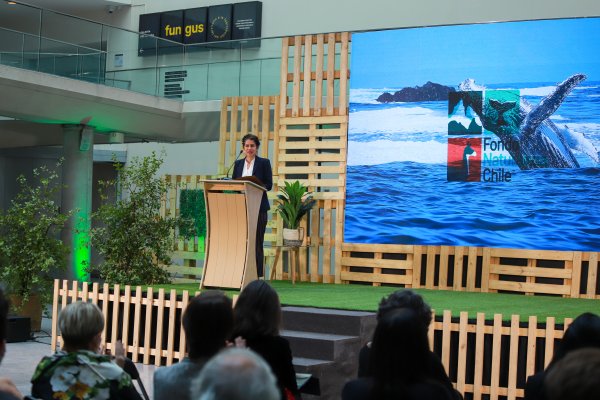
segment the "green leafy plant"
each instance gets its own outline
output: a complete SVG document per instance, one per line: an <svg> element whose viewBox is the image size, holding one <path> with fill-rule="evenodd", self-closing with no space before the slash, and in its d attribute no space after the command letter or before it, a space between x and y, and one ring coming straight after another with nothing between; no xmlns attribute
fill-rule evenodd
<svg viewBox="0 0 600 400"><path fill-rule="evenodd" d="M125 166L115 161L114 165L118 173L118 179L114 181L99 181L99 191L102 204L91 217L99 225L91 230L91 245L105 258L100 264L89 269L97 268L102 279L110 283L137 285L164 283L169 281L168 273L161 267L171 263L170 254L173 248L173 233L183 219L168 217L162 219L159 215L161 204L171 186L156 175L163 161L154 151L152 154L143 158L135 157ZM110 202L108 198L112 190L116 193L116 202Z"/></svg>
<svg viewBox="0 0 600 400"><path fill-rule="evenodd" d="M180 235L188 238L193 237L206 237L206 209L203 190L193 189L182 189L180 192L180 216L185 220L190 221L189 225L180 226L179 233Z"/></svg>
<svg viewBox="0 0 600 400"><path fill-rule="evenodd" d="M60 206L55 200L59 191L65 187L59 181L58 173L44 166L33 170L31 182L22 175L17 178L19 190L6 211L0 215L0 279L6 286L7 292L20 297L23 304L27 302L32 294L39 294L43 305L51 301L53 281L50 275L54 270L64 270L69 249L60 239L60 232L73 212L61 213ZM56 167L60 167L60 161Z"/></svg>
<svg viewBox="0 0 600 400"><path fill-rule="evenodd" d="M307 187L303 185L298 181L291 183L287 181L285 183L285 187L280 188L281 193L277 197L276 204L277 208L276 210L282 218L284 223L284 227L290 229L297 229L302 218L306 214L312 209L316 202L308 191Z"/></svg>

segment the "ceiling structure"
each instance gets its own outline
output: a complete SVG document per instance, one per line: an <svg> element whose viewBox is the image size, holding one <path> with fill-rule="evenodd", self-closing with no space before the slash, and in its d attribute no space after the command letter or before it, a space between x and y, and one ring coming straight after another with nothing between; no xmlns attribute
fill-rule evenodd
<svg viewBox="0 0 600 400"><path fill-rule="evenodd" d="M92 13L108 12L109 7L118 7L131 6L133 1L129 0L57 0L26 0L22 1L18 0L15 2L30 5L40 8L56 11L72 15L88 15Z"/></svg>
<svg viewBox="0 0 600 400"><path fill-rule="evenodd" d="M219 127L220 101L186 102L142 94L130 91L12 67L0 65L0 116L17 119L0 121L0 148L9 148L40 145L62 145L62 124L82 124L94 128L96 132L107 136L112 132L124 133L126 141L198 142L218 139Z"/></svg>

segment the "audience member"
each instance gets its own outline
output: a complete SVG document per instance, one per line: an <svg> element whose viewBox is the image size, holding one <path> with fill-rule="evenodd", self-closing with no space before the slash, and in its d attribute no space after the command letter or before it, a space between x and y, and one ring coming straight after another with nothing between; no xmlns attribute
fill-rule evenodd
<svg viewBox="0 0 600 400"><path fill-rule="evenodd" d="M0 288L0 364L4 357L6 350L7 326L7 321L9 306L9 302L5 297L3 292ZM0 377L0 400L11 400L20 399L23 397L11 380L7 378Z"/></svg>
<svg viewBox="0 0 600 400"><path fill-rule="evenodd" d="M547 377L544 383L544 389L547 394L548 400L588 400L600 397L600 348L582 348L571 352L564 356L561 360L557 361L553 368L548 372Z"/></svg>
<svg viewBox="0 0 600 400"><path fill-rule="evenodd" d="M400 309L408 309L414 312L417 320L425 331L427 331L432 320L432 311L430 307L424 300L422 296L409 289L403 289L391 293L388 297L381 300L377 313L377 319L378 321L389 312ZM444 385L449 389L453 389L452 383L446 372L444 367L439 358L436 354L430 351L427 358L427 366L430 379L437 381ZM368 368L371 350L371 343L367 343L361 350L359 354L359 361L358 378L371 376Z"/></svg>
<svg viewBox="0 0 600 400"><path fill-rule="evenodd" d="M226 342L231 335L233 327L233 313L231 300L220 291L205 291L191 300L182 316L182 323L186 338L188 356L180 362L171 366L157 369L154 374L154 400L168 400L172 399L185 400L190 398L189 382L196 378L208 360L220 350L226 346Z"/></svg>
<svg viewBox="0 0 600 400"><path fill-rule="evenodd" d="M258 280L252 282L245 287L240 294L234 308L234 337L241 337L245 339L248 347L263 357L270 367L274 374L281 392L281 399L292 399L300 397L296 381L295 372L292 362L292 354L288 341L279 335L279 330L281 319L281 308L278 295L266 281Z"/></svg>
<svg viewBox="0 0 600 400"><path fill-rule="evenodd" d="M269 367L264 360L249 349L232 348L223 351L213 358L206 364L192 388L192 399L197 400L278 400L280 395L276 385L276 381Z"/></svg>
<svg viewBox="0 0 600 400"><path fill-rule="evenodd" d="M94 400L109 399L129 399L140 400L139 395L132 383L131 377L118 365L111 361L111 357L100 353L101 337L104 326L104 318L101 311L95 304L80 301L68 305L60 313L58 317L58 325L61 332L63 343L63 349L50 356L44 357L37 366L32 379L32 396L43 400L68 399ZM115 352L118 363L122 366L125 362L123 345L119 342Z"/></svg>
<svg viewBox="0 0 600 400"><path fill-rule="evenodd" d="M458 393L432 377L430 365L430 352L427 332L419 316L413 310L400 308L385 313L379 320L374 334L368 368L369 377L361 378L348 382L343 388L342 400L377 400L398 399L415 400L419 399L440 400L454 400Z"/></svg>
<svg viewBox="0 0 600 400"><path fill-rule="evenodd" d="M590 313L583 313L575 319L567 329L553 356L546 370L537 373L528 378L525 388L525 400L546 400L548 397L544 389L544 382L548 373L552 369L554 365L572 351L587 347L600 348L600 316Z"/></svg>

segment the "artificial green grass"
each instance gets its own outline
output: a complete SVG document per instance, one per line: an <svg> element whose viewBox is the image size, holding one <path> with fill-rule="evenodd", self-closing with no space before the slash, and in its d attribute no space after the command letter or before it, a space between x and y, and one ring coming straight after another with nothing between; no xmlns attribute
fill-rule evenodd
<svg viewBox="0 0 600 400"><path fill-rule="evenodd" d="M476 293L420 289L416 289L439 315L445 310L452 311L453 316L458 316L461 311L467 311L470 318L475 318L477 313L482 312L486 314L486 318L491 319L495 313L503 314L503 320L509 320L512 314L516 314L520 316L521 321L527 321L529 316L534 315L538 317L538 321L543 322L548 317L556 317L559 324L565 318L573 318L586 311L600 313L600 300L576 299L546 296L527 296L518 294ZM362 285L342 285L311 283L297 283L293 285L288 281L271 281L270 283L278 292L282 304L290 305L351 310L376 311L379 301L385 296L399 288L393 287L377 287ZM171 285L157 285L152 288L176 289L180 293L185 289L192 293L198 290L198 284L173 284ZM235 290L224 290L231 296L239 292Z"/></svg>

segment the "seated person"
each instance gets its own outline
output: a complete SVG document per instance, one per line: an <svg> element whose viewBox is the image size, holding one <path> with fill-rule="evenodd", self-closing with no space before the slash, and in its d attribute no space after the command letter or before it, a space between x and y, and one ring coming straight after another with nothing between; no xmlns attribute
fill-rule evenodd
<svg viewBox="0 0 600 400"><path fill-rule="evenodd" d="M197 400L278 400L280 395L276 385L275 379L269 367L262 358L249 349L233 348L221 352L207 363L192 388L192 399Z"/></svg>
<svg viewBox="0 0 600 400"><path fill-rule="evenodd" d="M182 316L182 323L186 338L188 356L178 363L171 366L157 369L154 374L154 400L183 400L190 399L190 388L189 383L198 376L205 363L219 351L225 347L233 329L233 316L232 301L220 291L205 291L191 300Z"/></svg>
<svg viewBox="0 0 600 400"><path fill-rule="evenodd" d="M399 309L409 309L413 311L422 327L427 331L432 320L432 312L430 307L424 300L422 296L409 289L403 289L391 293L388 297L381 300L377 313L377 319L378 321L389 312ZM452 383L439 357L434 353L431 350L428 355L427 365L430 378L435 380L441 383L449 389L453 389ZM372 376L368 369L371 350L371 343L367 343L361 350L359 354L359 361L358 378ZM458 398L462 397L456 392Z"/></svg>
<svg viewBox="0 0 600 400"><path fill-rule="evenodd" d="M258 354L267 362L276 378L281 394L281 400L300 398L292 357L291 349L288 341L279 335L279 329L281 321L281 308L279 298L275 290L266 281L256 280L247 285L240 294L234 308L234 337L240 337L245 339L247 346Z"/></svg>
<svg viewBox="0 0 600 400"><path fill-rule="evenodd" d="M9 305L8 299L7 301L2 290L0 288L0 364L6 352L7 322ZM23 397L11 380L7 378L0 377L0 400L11 400L22 399Z"/></svg>
<svg viewBox="0 0 600 400"><path fill-rule="evenodd" d="M342 400L419 400L423 399L434 400L454 400L458 396L457 392L438 380L432 375L429 363L430 353L427 331L413 310L401 308L387 312L379 320L374 335L370 353L368 369L370 376L349 381L344 387L342 393Z"/></svg>
<svg viewBox="0 0 600 400"><path fill-rule="evenodd" d="M548 373L554 365L572 351L587 347L600 348L600 316L590 313L583 313L574 320L567 329L554 354L552 359L545 370L528 377L525 388L524 400L544 400L548 398L544 390L544 382Z"/></svg>
<svg viewBox="0 0 600 400"><path fill-rule="evenodd" d="M104 399L111 399L142 400L132 383L131 377L120 367L125 363L123 346L120 341L116 349L117 361L121 366L111 361L111 357L100 353L101 338L104 325L104 318L101 311L95 304L80 301L68 305L60 313L58 319L58 325L62 335L63 347L53 355L44 357L37 366L32 379L32 397L48 400L91 399L99 400Z"/></svg>

